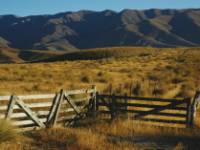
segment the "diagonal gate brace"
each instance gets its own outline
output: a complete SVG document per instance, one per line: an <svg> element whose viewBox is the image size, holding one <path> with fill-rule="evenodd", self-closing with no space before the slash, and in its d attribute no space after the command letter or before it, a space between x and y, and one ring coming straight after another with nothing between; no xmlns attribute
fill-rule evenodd
<svg viewBox="0 0 200 150"><path fill-rule="evenodd" d="M67 126L71 125L75 123L77 119L84 118L85 116L86 115L82 113L80 108L75 104L73 100L71 100L71 99L67 93L65 93L65 98L70 105L73 109L76 114L76 116L72 119L74 120L72 120L67 123L64 124Z"/></svg>
<svg viewBox="0 0 200 150"><path fill-rule="evenodd" d="M13 97L16 103L20 108L24 110L28 117L30 117L30 119L40 127L45 128L45 124L42 122L40 120L37 115L33 112L32 111L19 97L15 96Z"/></svg>
<svg viewBox="0 0 200 150"><path fill-rule="evenodd" d="M162 106L162 107L157 108L141 113L140 113L134 116L135 119L137 119L145 116L148 115L154 114L166 109L170 108L174 108L178 105L185 103L185 101L174 101L176 102L171 102L170 104Z"/></svg>
<svg viewBox="0 0 200 150"><path fill-rule="evenodd" d="M7 112L5 119L8 120L10 119L13 112L14 107L15 103L16 103L13 95L12 95L10 99L8 107Z"/></svg>
<svg viewBox="0 0 200 150"><path fill-rule="evenodd" d="M75 101L72 101L70 97L69 97L67 93L65 93L65 98L70 105L74 110L77 115L78 115L82 112L81 111L78 106L73 102Z"/></svg>

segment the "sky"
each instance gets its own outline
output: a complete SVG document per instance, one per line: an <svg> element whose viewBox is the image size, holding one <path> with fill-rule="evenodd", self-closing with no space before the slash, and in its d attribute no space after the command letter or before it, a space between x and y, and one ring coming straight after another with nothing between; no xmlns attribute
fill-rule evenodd
<svg viewBox="0 0 200 150"><path fill-rule="evenodd" d="M53 14L61 12L71 11L86 10L91 10L100 11L104 10L109 9L117 11L120 11L124 9L139 9L162 8L160 9L169 8L175 8L179 9L184 8L200 8L200 0L0 0L0 15L11 14L17 15L20 16L35 15L42 14Z"/></svg>

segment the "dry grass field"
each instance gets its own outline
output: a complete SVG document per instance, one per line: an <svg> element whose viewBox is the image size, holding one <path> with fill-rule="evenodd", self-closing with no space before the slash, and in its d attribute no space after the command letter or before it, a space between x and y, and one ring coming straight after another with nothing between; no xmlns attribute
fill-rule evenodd
<svg viewBox="0 0 200 150"><path fill-rule="evenodd" d="M42 93L49 93L58 91L63 88L67 90L83 88L92 85L97 85L97 89L103 93L108 93L111 84L113 89L116 94L122 94L126 93L134 95L170 98L177 98L192 97L196 90L200 89L200 48L170 48L166 49L154 48L133 48L129 47L125 48L113 48L89 50L85 55L90 55L90 51L94 55L102 55L96 59L88 60L87 56L81 58L81 60L67 61L60 61L45 63L9 64L0 64L0 95L7 95L12 93L19 94ZM168 145L170 149L198 149L198 145L194 147L200 138L199 130L192 131L185 129L155 127L127 120L122 122L118 121L111 124L93 121L95 123L75 128L59 128L37 131L23 135L19 135L12 140L7 142L0 143L0 149L6 149L10 150L21 149L69 149L74 150L82 149L86 150L91 149L147 149L146 145L152 145L155 149L158 148L153 141L158 137L160 145ZM138 135L144 135L145 139L137 139ZM196 125L200 124L199 120L196 120ZM132 90L130 92L130 86L132 86Z"/></svg>

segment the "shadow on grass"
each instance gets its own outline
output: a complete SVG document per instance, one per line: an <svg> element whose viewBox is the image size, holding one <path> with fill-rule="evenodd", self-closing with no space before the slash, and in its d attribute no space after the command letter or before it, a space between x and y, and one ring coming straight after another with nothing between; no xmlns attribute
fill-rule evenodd
<svg viewBox="0 0 200 150"><path fill-rule="evenodd" d="M139 145L138 146L143 148L144 149L164 149L174 149L180 144L182 145L183 149L190 150L199 150L200 146L200 137L191 137L173 136L152 136L124 136L108 135L107 137L108 141L114 144L121 143L127 143L135 145Z"/></svg>

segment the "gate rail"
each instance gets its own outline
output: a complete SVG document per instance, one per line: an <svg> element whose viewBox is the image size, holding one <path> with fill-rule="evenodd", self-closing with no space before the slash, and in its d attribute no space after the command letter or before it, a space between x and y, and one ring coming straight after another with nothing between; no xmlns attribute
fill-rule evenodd
<svg viewBox="0 0 200 150"><path fill-rule="evenodd" d="M156 98L142 97L138 97L123 95L125 96L117 95L112 94L114 95L97 94L97 109L100 115L101 114L107 114L111 116L111 120L119 116L120 114L127 117L137 120L162 123L179 124L185 125L188 127L193 127L194 123L194 118L196 114L196 111L199 105L200 97L200 93L198 90L193 98L174 99L176 98ZM132 115L127 115L130 114Z"/></svg>
<svg viewBox="0 0 200 150"><path fill-rule="evenodd" d="M64 90L60 90L60 92L53 94L31 95L24 95L18 96L14 94L10 96L0 96L0 119L11 120L12 124L17 127L23 130L29 130L37 128L41 128L52 127L58 124L69 125L73 124L77 120L87 116L88 112L92 111L93 100L96 94L96 88L94 85L92 88L79 90L68 91Z"/></svg>
<svg viewBox="0 0 200 150"><path fill-rule="evenodd" d="M23 130L30 130L40 128L44 128L51 127L62 124L62 125L67 126L73 125L76 121L88 117L98 117L98 115L105 114L111 116L111 120L121 116L135 120L163 123L177 124L181 124L187 127L193 127L197 109L199 107L200 97L200 91L197 91L194 97L192 98L174 99L176 98L160 98L138 97L123 95L114 95L99 94L97 91L95 86L92 86L92 88L77 90L68 91L64 90L60 90L60 92L53 94L31 95L22 95L18 96L14 94L9 96L0 96L0 119L11 120L12 124L17 127Z"/></svg>

